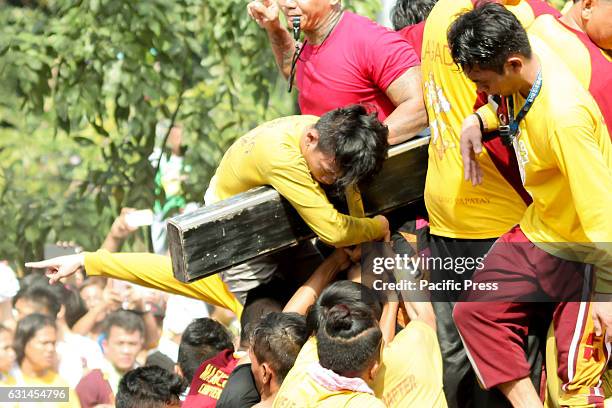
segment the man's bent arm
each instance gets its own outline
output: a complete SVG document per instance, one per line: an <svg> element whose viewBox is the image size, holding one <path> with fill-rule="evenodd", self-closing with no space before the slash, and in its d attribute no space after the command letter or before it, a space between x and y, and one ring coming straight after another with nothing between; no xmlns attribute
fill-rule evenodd
<svg viewBox="0 0 612 408"><path fill-rule="evenodd" d="M412 138L427 126L428 122L428 118L423 98L421 82L421 73L419 65L409 69L403 74L390 84L385 93L397 108L386 118L385 123L389 129L389 133L388 140L390 145L398 144Z"/></svg>

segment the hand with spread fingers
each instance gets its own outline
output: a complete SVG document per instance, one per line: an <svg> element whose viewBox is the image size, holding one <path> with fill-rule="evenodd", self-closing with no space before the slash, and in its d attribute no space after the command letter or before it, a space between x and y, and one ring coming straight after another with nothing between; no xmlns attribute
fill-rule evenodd
<svg viewBox="0 0 612 408"><path fill-rule="evenodd" d="M49 278L50 284L53 284L63 278L73 275L78 269L84 265L84 256L83 252L78 254L57 257L42 261L34 262L29 262L25 264L26 267L42 269L47 269L46 274Z"/></svg>

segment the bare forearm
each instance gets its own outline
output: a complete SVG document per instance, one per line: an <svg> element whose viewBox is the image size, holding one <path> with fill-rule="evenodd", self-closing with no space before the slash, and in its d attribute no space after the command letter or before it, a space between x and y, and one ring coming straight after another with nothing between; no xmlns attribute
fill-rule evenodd
<svg viewBox="0 0 612 408"><path fill-rule="evenodd" d="M399 144L412 138L428 126L428 121L427 113L422 99L412 98L398 105L395 110L388 116L385 122L389 129L389 133L388 140L390 145Z"/></svg>
<svg viewBox="0 0 612 408"><path fill-rule="evenodd" d="M112 232L109 232L109 233L106 237L100 249L104 249L110 252L118 252L120 249L125 239L123 238L118 238L114 236Z"/></svg>
<svg viewBox="0 0 612 408"><path fill-rule="evenodd" d="M292 312L304 315L308 309L316 300L320 294L333 278L340 269L341 266L334 256L329 256L323 262L311 276L304 285L299 288L286 305L282 312Z"/></svg>
<svg viewBox="0 0 612 408"><path fill-rule="evenodd" d="M147 312L143 314L143 320L145 324L145 349L151 349L156 347L159 339L156 321L152 313Z"/></svg>
<svg viewBox="0 0 612 408"><path fill-rule="evenodd" d="M398 307L399 309L399 302L389 302L384 305L382 316L379 324L385 343L388 344L392 341L395 335Z"/></svg>
<svg viewBox="0 0 612 408"><path fill-rule="evenodd" d="M96 307L85 314L82 318L77 321L71 329L73 333L86 336L92 331L98 319L99 314L104 312L105 308L100 308Z"/></svg>
<svg viewBox="0 0 612 408"><path fill-rule="evenodd" d="M277 65L282 75L286 78L290 76L292 58L295 51L295 43L288 31L281 26L277 29L267 31L268 36Z"/></svg>

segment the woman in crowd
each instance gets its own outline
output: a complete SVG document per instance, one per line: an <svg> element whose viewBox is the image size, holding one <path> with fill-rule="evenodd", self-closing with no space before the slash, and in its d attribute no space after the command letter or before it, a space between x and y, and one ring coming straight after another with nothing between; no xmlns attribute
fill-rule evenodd
<svg viewBox="0 0 612 408"><path fill-rule="evenodd" d="M57 329L54 319L46 315L35 313L27 316L18 322L14 340L14 347L19 368L15 376L15 386L44 387L68 387L67 382L56 373L55 369L57 362L56 346L57 336ZM50 408L80 408L79 400L71 388L68 393L68 402L45 402L45 407ZM28 406L24 404L17 404L16 407Z"/></svg>

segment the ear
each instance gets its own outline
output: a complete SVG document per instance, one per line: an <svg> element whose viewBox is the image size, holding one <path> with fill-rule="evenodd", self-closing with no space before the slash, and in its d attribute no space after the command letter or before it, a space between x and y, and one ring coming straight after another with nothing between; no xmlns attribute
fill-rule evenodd
<svg viewBox="0 0 612 408"><path fill-rule="evenodd" d="M378 372L380 367L380 363L377 361L375 361L373 365L370 368L368 372L368 382L373 382Z"/></svg>
<svg viewBox="0 0 612 408"><path fill-rule="evenodd" d="M106 353L108 346L108 339L104 338L106 339L103 339L101 344L103 349L103 352Z"/></svg>
<svg viewBox="0 0 612 408"><path fill-rule="evenodd" d="M317 146L319 139L319 132L313 127L311 127L308 131L306 135L306 142L307 146L313 147L313 148Z"/></svg>
<svg viewBox="0 0 612 408"><path fill-rule="evenodd" d="M183 374L182 370L178 364L175 364L174 367L174 373L178 375L179 376L184 378L184 374Z"/></svg>
<svg viewBox="0 0 612 408"><path fill-rule="evenodd" d="M583 0L582 3L581 11L581 15L582 19L587 20L591 19L593 1L591 0Z"/></svg>
<svg viewBox="0 0 612 408"><path fill-rule="evenodd" d="M268 384L272 383L273 379L275 376L270 366L267 362L265 362L260 365L261 369L262 381L263 384Z"/></svg>
<svg viewBox="0 0 612 408"><path fill-rule="evenodd" d="M64 305L61 305L60 309L56 317L58 320L62 320L65 317L66 309Z"/></svg>
<svg viewBox="0 0 612 408"><path fill-rule="evenodd" d="M507 61L505 65L508 71L508 73L517 74L520 72L524 65L524 63L522 59L518 56L510 56Z"/></svg>

